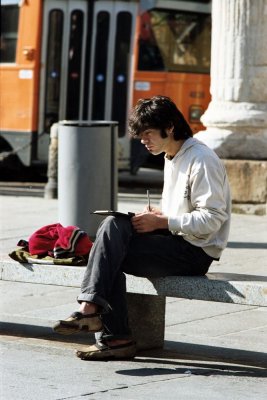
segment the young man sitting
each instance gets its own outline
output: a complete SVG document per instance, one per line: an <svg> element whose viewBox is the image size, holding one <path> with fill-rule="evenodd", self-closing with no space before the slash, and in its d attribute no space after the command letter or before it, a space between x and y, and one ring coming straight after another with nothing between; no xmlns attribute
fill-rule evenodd
<svg viewBox="0 0 267 400"><path fill-rule="evenodd" d="M96 344L77 350L77 356L83 359L97 360L111 358L133 358L137 349L129 327L127 311L125 273L145 277L156 277L190 275L205 275L214 259L218 260L227 243L230 225L231 201L228 181L223 164L214 152L201 142L192 137L192 131L181 113L171 99L161 96L156 96L138 102L130 117L129 126L130 133L133 137L141 139L141 143L154 155L165 153L164 181L161 210L153 207L130 218L108 216L100 225L89 258L78 301L80 305L79 311L72 314L69 318L59 321L54 327L55 331L62 334L70 334L85 329L89 332L100 332Z"/></svg>

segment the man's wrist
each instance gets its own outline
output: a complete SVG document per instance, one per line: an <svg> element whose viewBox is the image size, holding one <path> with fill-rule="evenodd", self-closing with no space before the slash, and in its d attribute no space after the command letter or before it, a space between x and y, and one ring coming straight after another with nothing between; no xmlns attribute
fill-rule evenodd
<svg viewBox="0 0 267 400"><path fill-rule="evenodd" d="M158 215L158 229L168 229L168 217L163 215Z"/></svg>

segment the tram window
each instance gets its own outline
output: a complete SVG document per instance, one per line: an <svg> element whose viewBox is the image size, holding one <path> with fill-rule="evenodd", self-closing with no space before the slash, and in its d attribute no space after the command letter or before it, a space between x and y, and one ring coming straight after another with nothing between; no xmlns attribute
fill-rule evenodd
<svg viewBox="0 0 267 400"><path fill-rule="evenodd" d="M1 26L0 49L0 63L15 63L16 59L16 51L18 32L18 27L19 9L18 5L10 5L6 6L1 6Z"/></svg>
<svg viewBox="0 0 267 400"><path fill-rule="evenodd" d="M92 115L93 119L98 120L104 119L105 106L105 102L107 74L108 41L109 35L110 17L109 13L105 11L100 11L97 16L97 27L95 47L94 79L93 88L93 100Z"/></svg>
<svg viewBox="0 0 267 400"><path fill-rule="evenodd" d="M112 119L119 122L119 136L125 136L127 105L127 99L128 95L127 91L128 85L129 65L130 61L129 59L131 35L132 23L132 16L129 12L123 11L118 13L117 17L116 32L116 36L115 55L114 62L112 106Z"/></svg>
<svg viewBox="0 0 267 400"><path fill-rule="evenodd" d="M70 19L70 33L68 59L68 71L67 94L67 98L66 119L78 119L79 117L80 94L81 74L82 49L83 37L83 33L84 15L82 11L78 10L74 10L71 14Z"/></svg>
<svg viewBox="0 0 267 400"><path fill-rule="evenodd" d="M210 67L211 37L211 16L207 14L188 13L179 11L164 11L155 9L150 11L143 13L141 19L141 25L139 37L139 46L138 69L154 71L162 70L172 72L186 72L209 73Z"/></svg>
<svg viewBox="0 0 267 400"><path fill-rule="evenodd" d="M61 64L62 46L63 24L63 11L54 9L49 13L48 37L47 48L46 71L46 85L45 108L45 132L49 133L51 125L59 120L59 112L60 90Z"/></svg>

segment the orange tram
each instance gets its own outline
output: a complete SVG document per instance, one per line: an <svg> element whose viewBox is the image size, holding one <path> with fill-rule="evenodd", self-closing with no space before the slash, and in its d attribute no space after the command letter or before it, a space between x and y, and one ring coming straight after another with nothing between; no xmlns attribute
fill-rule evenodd
<svg viewBox="0 0 267 400"><path fill-rule="evenodd" d="M200 122L200 117L207 107L210 100L209 85L211 29L211 1L146 0L111 1L107 0L1 0L0 107L1 115L0 122L1 134L0 138L1 154L15 154L24 166L33 166L47 163L50 127L54 123L61 120L111 120L119 122L119 168L130 168L133 157L132 143L127 132L127 117L129 110L139 99L159 94L170 96L182 111L195 132L203 128Z"/></svg>

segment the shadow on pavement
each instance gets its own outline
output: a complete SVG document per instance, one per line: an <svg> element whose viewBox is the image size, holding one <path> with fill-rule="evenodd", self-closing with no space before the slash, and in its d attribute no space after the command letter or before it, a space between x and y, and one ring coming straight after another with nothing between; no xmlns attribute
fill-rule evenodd
<svg viewBox="0 0 267 400"><path fill-rule="evenodd" d="M259 242L235 242L231 241L233 242L228 242L227 247L228 248L238 248L255 249L267 249L267 243Z"/></svg>
<svg viewBox="0 0 267 400"><path fill-rule="evenodd" d="M232 364L238 364L263 368L267 368L267 353L238 349L204 345L180 342L169 341L165 341L164 348L163 350L158 349L140 352L139 355L143 355L145 357L161 358L165 359L167 358L189 360L220 362Z"/></svg>
<svg viewBox="0 0 267 400"><path fill-rule="evenodd" d="M137 357L144 357L146 362L157 362L157 361L169 363L168 359L177 360L183 360L183 363L190 361L194 361L227 363L226 369L238 368L229 365L234 364L247 365L246 372L248 367L252 367L267 368L267 354L262 352L257 352L245 350L219 347L179 342L169 341L165 341L164 349L142 350L138 351ZM87 345L95 343L94 334L82 333L68 336L64 336L54 333L50 327L2 322L0 325L0 335L15 336L23 338L32 338L51 341L60 343L72 344ZM267 369L265 375L267 378Z"/></svg>
<svg viewBox="0 0 267 400"><path fill-rule="evenodd" d="M160 362L165 367L143 367L132 369L117 370L116 373L121 375L142 377L153 376L175 375L180 374L186 376L194 375L207 376L213 376L217 375L224 376L247 377L267 377L267 370L258 368L238 366L234 365L222 364L223 363L218 364L189 362L185 359L183 361L165 360L161 358L145 358L141 359L136 357L135 362L139 364L143 362L147 364L150 363L155 365ZM169 358L175 359L175 355L171 354Z"/></svg>
<svg viewBox="0 0 267 400"><path fill-rule="evenodd" d="M73 335L60 335L54 332L51 327L17 323L11 322L0 322L0 335L13 336L24 338L31 338L48 340L56 342L71 343L75 343L85 345L87 345L95 342L93 334L89 333L80 333Z"/></svg>

